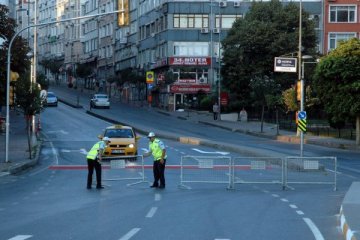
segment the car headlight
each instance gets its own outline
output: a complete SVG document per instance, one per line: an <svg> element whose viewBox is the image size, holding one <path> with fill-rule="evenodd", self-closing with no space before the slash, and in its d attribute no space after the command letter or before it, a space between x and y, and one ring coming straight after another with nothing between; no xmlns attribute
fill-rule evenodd
<svg viewBox="0 0 360 240"><path fill-rule="evenodd" d="M128 147L130 148L134 148L135 147L134 144L129 144Z"/></svg>

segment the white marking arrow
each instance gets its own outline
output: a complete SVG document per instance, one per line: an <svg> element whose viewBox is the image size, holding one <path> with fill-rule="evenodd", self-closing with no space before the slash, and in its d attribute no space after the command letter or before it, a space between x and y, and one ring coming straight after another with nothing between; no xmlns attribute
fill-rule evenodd
<svg viewBox="0 0 360 240"><path fill-rule="evenodd" d="M79 150L74 150L62 149L61 152L67 153L74 152L78 152L82 154L87 155L88 152L84 149L83 148Z"/></svg>
<svg viewBox="0 0 360 240"><path fill-rule="evenodd" d="M200 153L209 154L216 154L227 155L230 153L228 152L218 152L220 151L212 152L208 152L204 151L194 148L191 149Z"/></svg>

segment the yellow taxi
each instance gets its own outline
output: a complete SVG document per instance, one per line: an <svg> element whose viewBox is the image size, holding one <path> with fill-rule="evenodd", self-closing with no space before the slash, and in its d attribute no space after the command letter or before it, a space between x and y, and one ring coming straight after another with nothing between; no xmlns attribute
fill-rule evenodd
<svg viewBox="0 0 360 240"><path fill-rule="evenodd" d="M119 125L115 125L106 128L103 135L98 136L101 140L104 136L110 138L110 142L107 148L105 149L104 154L105 157L132 156L137 156L137 143L140 138L139 136L136 136L136 134L132 127L128 126ZM136 157L133 158L136 159Z"/></svg>

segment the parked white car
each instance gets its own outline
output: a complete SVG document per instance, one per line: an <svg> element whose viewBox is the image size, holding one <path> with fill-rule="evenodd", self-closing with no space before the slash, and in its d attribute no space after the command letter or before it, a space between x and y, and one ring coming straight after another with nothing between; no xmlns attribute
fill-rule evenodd
<svg viewBox="0 0 360 240"><path fill-rule="evenodd" d="M91 99L90 102L90 107L93 108L99 107L110 108L110 102L108 96L109 95L103 94L94 94Z"/></svg>
<svg viewBox="0 0 360 240"><path fill-rule="evenodd" d="M47 92L46 99L46 106L57 106L58 104L58 100L56 96L53 92Z"/></svg>

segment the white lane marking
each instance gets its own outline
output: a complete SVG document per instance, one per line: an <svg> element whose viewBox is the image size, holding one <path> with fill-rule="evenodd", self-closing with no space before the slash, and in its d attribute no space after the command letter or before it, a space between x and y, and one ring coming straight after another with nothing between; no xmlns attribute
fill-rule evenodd
<svg viewBox="0 0 360 240"><path fill-rule="evenodd" d="M160 201L161 199L161 194L155 194L155 201Z"/></svg>
<svg viewBox="0 0 360 240"><path fill-rule="evenodd" d="M288 202L288 200L284 198L282 198L281 201L286 202Z"/></svg>
<svg viewBox="0 0 360 240"><path fill-rule="evenodd" d="M12 205L14 205L14 206L19 204L19 202L13 202Z"/></svg>
<svg viewBox="0 0 360 240"><path fill-rule="evenodd" d="M298 213L296 214L303 215L305 214L301 211L299 210L295 211Z"/></svg>
<svg viewBox="0 0 360 240"><path fill-rule="evenodd" d="M229 239L225 238L227 239L223 238L217 238L213 240L231 240Z"/></svg>
<svg viewBox="0 0 360 240"><path fill-rule="evenodd" d="M69 132L62 130L58 130L56 131L48 131L46 132L51 134L52 133L61 133L65 135L69 134Z"/></svg>
<svg viewBox="0 0 360 240"><path fill-rule="evenodd" d="M267 190L263 190L264 193L269 193L269 191Z"/></svg>
<svg viewBox="0 0 360 240"><path fill-rule="evenodd" d="M290 204L289 206L294 209L297 209L297 206L293 204Z"/></svg>
<svg viewBox="0 0 360 240"><path fill-rule="evenodd" d="M186 153L181 151L180 153L183 155L186 155Z"/></svg>
<svg viewBox="0 0 360 240"><path fill-rule="evenodd" d="M280 196L276 194L272 194L273 197L278 197Z"/></svg>
<svg viewBox="0 0 360 240"><path fill-rule="evenodd" d="M133 228L133 229L129 231L129 232L119 239L120 240L128 240L132 237L139 231L140 231L141 228Z"/></svg>
<svg viewBox="0 0 360 240"><path fill-rule="evenodd" d="M14 237L7 240L24 240L32 237L32 235L18 235Z"/></svg>
<svg viewBox="0 0 360 240"><path fill-rule="evenodd" d="M321 233L317 227L312 221L311 219L307 218L303 218L303 219L313 233L315 237L316 240L324 240L324 238Z"/></svg>
<svg viewBox="0 0 360 240"><path fill-rule="evenodd" d="M147 212L146 218L152 218L156 212L157 211L157 207L152 207L148 213Z"/></svg>
<svg viewBox="0 0 360 240"><path fill-rule="evenodd" d="M200 153L209 154L214 154L227 155L231 153L228 152L218 152L220 151L213 152L209 152L200 150L196 148L193 148L191 149Z"/></svg>

